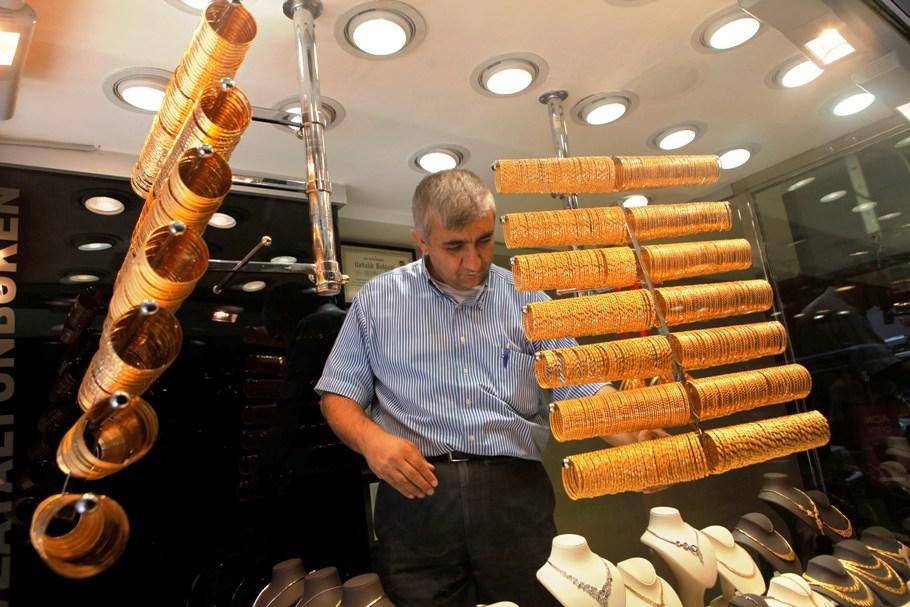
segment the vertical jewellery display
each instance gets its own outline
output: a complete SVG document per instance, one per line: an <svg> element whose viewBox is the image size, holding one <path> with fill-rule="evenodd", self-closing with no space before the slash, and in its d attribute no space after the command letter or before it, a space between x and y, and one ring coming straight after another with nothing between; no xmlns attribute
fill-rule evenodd
<svg viewBox="0 0 910 607"><path fill-rule="evenodd" d="M210 258L201 234L231 188L232 176L227 160L251 120L252 108L245 95L232 80L257 32L252 15L236 0L214 0L208 4L168 88L131 175L132 189L145 200L125 258L116 278L98 349L82 380L77 399L84 413L58 444L57 465L68 476L94 481L121 470L146 455L158 435L158 420L153 408L139 396L177 359L183 338L181 326L174 315L206 270ZM64 490L41 501L31 521L30 542L47 565L60 576L79 578L91 577L110 567L124 551L130 534L127 515L118 503L105 495L68 493ZM63 521L69 532L53 536L48 530L62 526L54 521Z"/></svg>
<svg viewBox="0 0 910 607"><path fill-rule="evenodd" d="M502 219L507 247L590 245L599 248L513 256L513 279L519 291L558 289L619 289L644 284L647 288L527 304L523 310L523 325L528 338L534 340L656 330L657 334L537 352L534 369L539 385L550 388L623 379L638 387L550 404L551 429L558 441L576 440L614 433L693 425L690 432L572 456L564 460L563 482L572 500L628 491L641 491L717 474L826 444L831 434L825 417L814 411L703 431L699 421L805 397L811 389L811 378L804 366L793 364L694 379L685 372L781 354L787 346L786 329L777 321L670 332L669 327L770 310L773 303L772 286L765 280L655 287L655 283L752 268L752 249L748 240L736 239L651 244L655 240L731 230L733 215L728 201L655 205L628 209L613 207L506 214ZM619 192L635 189L706 185L720 178L717 156L589 157L505 160L494 163L496 189L501 193ZM656 377L673 379L650 386L643 379Z"/></svg>

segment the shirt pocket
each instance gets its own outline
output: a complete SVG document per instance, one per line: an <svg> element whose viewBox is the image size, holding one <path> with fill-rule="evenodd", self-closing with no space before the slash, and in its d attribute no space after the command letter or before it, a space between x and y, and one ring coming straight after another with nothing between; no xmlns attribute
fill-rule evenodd
<svg viewBox="0 0 910 607"><path fill-rule="evenodd" d="M503 347L500 351L500 357L494 375L496 392L505 403L524 418L530 418L539 414L542 401L542 395L534 373L534 357L521 351Z"/></svg>

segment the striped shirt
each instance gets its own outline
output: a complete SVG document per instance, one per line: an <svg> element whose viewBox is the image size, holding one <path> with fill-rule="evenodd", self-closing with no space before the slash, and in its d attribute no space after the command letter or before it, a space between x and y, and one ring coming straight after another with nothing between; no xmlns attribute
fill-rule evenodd
<svg viewBox="0 0 910 607"><path fill-rule="evenodd" d="M530 342L525 336L521 321L521 309L524 304L548 299L543 292L522 293L515 290L511 273L493 265L483 287L475 296L459 303L435 285L422 259L372 278L357 293L315 389L319 393L334 393L357 401L385 431L414 442L425 457L456 451L482 455L501 455L540 460L549 435L546 403L535 379L533 353L540 350L577 345L573 338ZM559 400L593 394L600 385L554 389L554 397Z"/></svg>

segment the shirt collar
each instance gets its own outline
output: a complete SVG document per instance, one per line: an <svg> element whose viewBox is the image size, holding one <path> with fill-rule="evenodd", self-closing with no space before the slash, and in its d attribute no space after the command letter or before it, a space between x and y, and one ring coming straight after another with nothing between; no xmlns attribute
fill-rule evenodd
<svg viewBox="0 0 910 607"><path fill-rule="evenodd" d="M437 294L450 300L454 300L445 290L441 282L434 278L431 274L426 264L427 256L422 256L419 265L421 271L424 275L428 283ZM489 289L492 273L492 266L485 280L482 284L483 289L479 289L476 296L465 301L461 305L471 306L479 304L482 300Z"/></svg>

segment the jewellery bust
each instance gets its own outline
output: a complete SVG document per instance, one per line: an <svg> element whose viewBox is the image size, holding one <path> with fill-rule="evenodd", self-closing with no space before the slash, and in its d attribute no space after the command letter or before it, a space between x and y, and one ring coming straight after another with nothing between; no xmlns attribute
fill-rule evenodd
<svg viewBox="0 0 910 607"><path fill-rule="evenodd" d="M769 582L766 600L768 607L830 607L831 601L814 592L806 580L799 575L792 573L786 573L775 577Z"/></svg>
<svg viewBox="0 0 910 607"><path fill-rule="evenodd" d="M626 607L682 607L681 600L671 585L665 580L658 576L652 563L644 558L634 557L618 563L617 567L622 574L623 582L627 590L626 599Z"/></svg>
<svg viewBox="0 0 910 607"><path fill-rule="evenodd" d="M295 558L283 561L273 566L271 579L269 584L263 588L253 603L253 607L293 607L304 594L306 570L301 559Z"/></svg>
<svg viewBox="0 0 910 607"><path fill-rule="evenodd" d="M770 579L772 573L802 573L803 569L801 562L789 542L774 526L770 519L762 513L753 512L743 515L737 523L732 534L736 542L747 549L759 565L766 579Z"/></svg>
<svg viewBox="0 0 910 607"><path fill-rule="evenodd" d="M861 580L876 594L883 604L897 607L906 604L910 599L910 594L904 581L888 563L857 540L845 540L835 545L833 556L839 560L846 570Z"/></svg>
<svg viewBox="0 0 910 607"><path fill-rule="evenodd" d="M352 578L346 581L342 587L343 598L341 603L346 607L395 607L385 593L378 576L374 573L367 573Z"/></svg>
<svg viewBox="0 0 910 607"><path fill-rule="evenodd" d="M615 566L592 551L584 537L572 534L557 535L553 540L549 557L536 574L537 579L556 599L563 607L623 607L626 602L626 595L623 576Z"/></svg>
<svg viewBox="0 0 910 607"><path fill-rule="evenodd" d="M842 607L884 607L870 587L849 571L834 557L829 555L821 555L810 560L807 564L803 577L810 585L814 591L829 599Z"/></svg>
<svg viewBox="0 0 910 607"><path fill-rule="evenodd" d="M717 577L717 561L710 541L698 530L684 522L679 511L675 508L663 507L651 508L648 527L641 537L641 542L650 548L668 564L676 579L676 587L684 607L702 607L704 603L704 591L715 584Z"/></svg>
<svg viewBox="0 0 910 607"><path fill-rule="evenodd" d="M862 533L861 540L866 547L894 568L901 577L906 580L910 579L910 548L898 541L892 532L884 527L875 526L866 528Z"/></svg>
<svg viewBox="0 0 910 607"><path fill-rule="evenodd" d="M744 548L736 544L730 531L722 526L709 526L701 531L708 538L715 553L718 565L717 571L720 578L723 595L729 600L736 594L764 594L766 588L764 580L754 560Z"/></svg>

